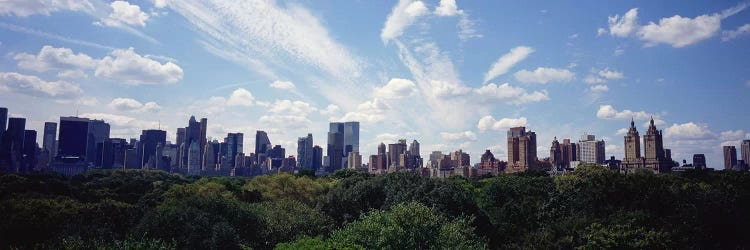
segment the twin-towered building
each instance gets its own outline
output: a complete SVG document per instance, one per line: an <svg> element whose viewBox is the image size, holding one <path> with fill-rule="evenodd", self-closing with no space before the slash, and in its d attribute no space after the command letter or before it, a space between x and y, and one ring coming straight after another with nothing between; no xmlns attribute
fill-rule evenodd
<svg viewBox="0 0 750 250"><path fill-rule="evenodd" d="M644 157L641 157L640 141L640 137L633 120L631 120L631 125L627 133L624 138L625 156L621 164L622 170L627 173L633 172L638 169L646 169L651 170L657 173L661 173L670 172L673 165L669 149L664 149L663 145L662 130L657 130L652 117L647 131L643 136L644 150Z"/></svg>

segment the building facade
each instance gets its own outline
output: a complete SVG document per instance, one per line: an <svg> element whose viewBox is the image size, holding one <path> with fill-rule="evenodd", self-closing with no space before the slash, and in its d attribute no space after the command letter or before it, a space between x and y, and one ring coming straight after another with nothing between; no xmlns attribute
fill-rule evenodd
<svg viewBox="0 0 750 250"><path fill-rule="evenodd" d="M519 172L525 171L535 166L537 161L536 142L536 136L535 132L527 131L525 127L515 127L508 130L507 135L508 165L505 171L508 173Z"/></svg>

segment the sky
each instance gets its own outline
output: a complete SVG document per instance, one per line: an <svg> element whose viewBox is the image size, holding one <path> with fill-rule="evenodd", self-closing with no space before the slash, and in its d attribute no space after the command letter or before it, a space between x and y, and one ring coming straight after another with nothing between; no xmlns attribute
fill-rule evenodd
<svg viewBox="0 0 750 250"><path fill-rule="evenodd" d="M8 107L11 117L27 117L27 128L42 131L43 123L74 115L105 120L112 125L111 137L137 138L143 128L168 130L168 140L175 140L176 127L185 127L191 115L208 118L208 136L220 140L230 132L244 132L245 152L253 148L255 130L267 130L272 143L284 146L288 155L296 155L296 139L312 132L315 144L325 147L329 121L360 121L360 151L366 156L376 152L379 142L392 143L401 138L420 141L423 158L435 149L447 152L462 149L472 154L472 164L489 148L499 159L506 159L506 132L509 127L524 126L536 133L540 159L548 156L552 138L577 140L586 132L606 141L606 156L623 157L623 136L632 118L643 135L650 117L654 118L657 128L663 130L665 148L671 148L674 160L691 162L693 153L705 153L710 167L723 169L721 145L738 145L741 139L750 139L750 113L746 110L750 89L750 1L517 1L405 0L396 1L266 0L169 0L117 1L95 0L12 0L0 2L0 106Z"/></svg>

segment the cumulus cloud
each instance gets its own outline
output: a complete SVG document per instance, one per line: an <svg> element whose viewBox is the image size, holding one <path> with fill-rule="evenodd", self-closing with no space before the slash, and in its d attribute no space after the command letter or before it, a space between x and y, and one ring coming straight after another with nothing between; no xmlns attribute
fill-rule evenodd
<svg viewBox="0 0 750 250"><path fill-rule="evenodd" d="M599 71L598 74L599 76L604 78L608 80L622 79L624 76L625 75L621 72L610 70L607 68L604 69Z"/></svg>
<svg viewBox="0 0 750 250"><path fill-rule="evenodd" d="M71 98L79 97L83 94L83 90L76 84L64 81L53 81L55 82L46 81L36 76L20 74L15 72L0 72L0 90L3 90L21 93L33 96L46 97Z"/></svg>
<svg viewBox="0 0 750 250"><path fill-rule="evenodd" d="M743 130L731 130L727 131L724 131L720 133L720 139L723 141L733 141L745 139L746 135L745 131Z"/></svg>
<svg viewBox="0 0 750 250"><path fill-rule="evenodd" d="M652 117L658 117L657 115L651 114L644 111L637 111L625 110L619 111L611 105L601 105L599 109L596 114L599 119L612 120L630 120L631 118L637 120L646 120Z"/></svg>
<svg viewBox="0 0 750 250"><path fill-rule="evenodd" d="M457 132L453 133L447 132L443 132L442 131L441 136L444 140L455 141L459 140L463 141L470 140L477 140L477 137L475 133L471 131L464 131L462 132Z"/></svg>
<svg viewBox="0 0 750 250"><path fill-rule="evenodd" d="M385 103L376 98L372 100L364 102L358 105L356 111L348 112L342 117L338 119L333 119L340 121L359 121L369 123L376 123L385 120L385 111L391 108Z"/></svg>
<svg viewBox="0 0 750 250"><path fill-rule="evenodd" d="M741 26L734 30L730 30L724 31L722 33L722 41L728 41L744 35L750 34L750 24L746 24Z"/></svg>
<svg viewBox="0 0 750 250"><path fill-rule="evenodd" d="M714 139L715 135L710 131L707 125L703 124L697 124L693 122L687 122L689 123L678 124L674 124L671 126L666 128L664 136L671 139L682 140L703 140Z"/></svg>
<svg viewBox="0 0 750 250"><path fill-rule="evenodd" d="M385 43L402 35L405 29L409 26L419 17L428 13L428 11L422 1L404 0L400 0L388 17L381 32L381 39Z"/></svg>
<svg viewBox="0 0 750 250"><path fill-rule="evenodd" d="M610 35L614 36L623 37L627 37L638 29L637 18L638 12L638 8L633 8L627 12L622 16L617 15L608 17L609 29Z"/></svg>
<svg viewBox="0 0 750 250"><path fill-rule="evenodd" d="M8 0L4 1L0 1L0 15L11 15L23 17L40 14L43 15L49 15L54 12L63 11L78 11L93 12L95 8L89 0Z"/></svg>
<svg viewBox="0 0 750 250"><path fill-rule="evenodd" d="M626 135L629 130L628 128L621 128L616 131L615 135L622 135L620 136Z"/></svg>
<svg viewBox="0 0 750 250"><path fill-rule="evenodd" d="M291 90L295 89L295 84L289 81L283 81L277 80L270 84L270 87L278 89L287 90Z"/></svg>
<svg viewBox="0 0 750 250"><path fill-rule="evenodd" d="M301 101L281 100L277 100L271 107L268 112L270 112L282 115L289 115L306 116L310 113L317 110L317 109L308 103Z"/></svg>
<svg viewBox="0 0 750 250"><path fill-rule="evenodd" d="M12 58L16 60L19 68L39 72L45 72L53 70L60 71L78 71L88 69L92 69L96 67L98 61L85 54L81 53L75 54L70 48L58 48L47 45L44 45L36 55L24 53L19 53Z"/></svg>
<svg viewBox="0 0 750 250"><path fill-rule="evenodd" d="M330 116L332 116L338 113L340 110L339 106L338 106L334 104L329 104L325 109L321 109L320 112L320 114Z"/></svg>
<svg viewBox="0 0 750 250"><path fill-rule="evenodd" d="M110 102L109 106L114 109L120 111L127 111L150 112L157 112L161 110L161 107L155 102L150 102L142 103L134 99L128 98L115 98Z"/></svg>
<svg viewBox="0 0 750 250"><path fill-rule="evenodd" d="M141 130L160 128L164 130L169 128L164 125L160 125L159 121L144 121L128 116L105 113L85 113L78 116L91 119L103 120L113 126L112 133L112 137L126 137L131 136L134 134L139 134Z"/></svg>
<svg viewBox="0 0 750 250"><path fill-rule="evenodd" d="M313 123L307 118L303 116L291 115L265 115L260 117L259 121L263 124L270 127L279 127L287 129L296 129L309 128Z"/></svg>
<svg viewBox="0 0 750 250"><path fill-rule="evenodd" d="M500 102L518 105L528 103L549 100L549 97L546 91L535 91L529 94L524 88L510 86L508 83L498 85L491 83L473 91L478 95L480 101L487 102Z"/></svg>
<svg viewBox="0 0 750 250"><path fill-rule="evenodd" d="M255 99L254 98L251 92L243 88L238 88L231 93L228 100L226 101L226 105L229 106L241 106L248 107L253 105Z"/></svg>
<svg viewBox="0 0 750 250"><path fill-rule="evenodd" d="M440 0L439 5L435 10L435 14L439 16L452 16L457 15L459 11L455 0Z"/></svg>
<svg viewBox="0 0 750 250"><path fill-rule="evenodd" d="M111 2L110 5L112 11L108 16L95 23L95 24L113 27L118 27L123 25L138 26L143 27L146 25L146 21L149 19L149 15L145 12L141 11L140 6L130 3L126 1L118 1Z"/></svg>
<svg viewBox="0 0 750 250"><path fill-rule="evenodd" d="M506 73L514 66L521 61L522 61L535 51L531 47L523 46L519 46L512 49L506 54L500 57L490 68L485 74L484 79L485 83L497 77Z"/></svg>
<svg viewBox="0 0 750 250"><path fill-rule="evenodd" d="M750 4L743 3L718 13L708 14L701 15L693 18L676 15L669 17L661 18L658 23L652 22L642 26L637 23L638 16L638 8L630 9L624 16L615 15L608 18L610 35L620 37L627 37L633 35L645 43L644 47L651 47L662 43L670 45L675 48L679 48L694 44L713 37L717 35L721 29L721 24L722 20L738 13L747 8ZM743 32L740 27L737 31L741 33L735 33L731 31L724 33L727 39L732 39L734 35L738 35Z"/></svg>
<svg viewBox="0 0 750 250"><path fill-rule="evenodd" d="M128 49L119 49L112 51L110 55L102 58L95 71L96 76L124 82L133 85L165 83L175 83L183 78L183 71L181 67L171 62L167 62L163 64L157 61L138 55L132 47Z"/></svg>
<svg viewBox="0 0 750 250"><path fill-rule="evenodd" d="M514 76L519 81L525 83L538 83L545 84L551 82L569 82L575 78L575 74L568 69L548 68L543 67L539 67L533 71L523 70L516 72Z"/></svg>
<svg viewBox="0 0 750 250"><path fill-rule="evenodd" d="M398 99L407 97L411 96L416 93L417 89L416 85L411 80L405 79L396 78L392 78L386 85L380 88L376 88L374 94L375 98L392 99Z"/></svg>
<svg viewBox="0 0 750 250"><path fill-rule="evenodd" d="M512 127L527 126L527 117L513 118L503 118L499 120L494 119L493 117L488 115L481 118L478 123L477 127L482 133L489 130L493 130L498 131L507 129Z"/></svg>
<svg viewBox="0 0 750 250"><path fill-rule="evenodd" d="M591 86L589 90L593 92L599 92L597 93L606 92L609 90L608 86L604 85L593 85L595 86Z"/></svg>

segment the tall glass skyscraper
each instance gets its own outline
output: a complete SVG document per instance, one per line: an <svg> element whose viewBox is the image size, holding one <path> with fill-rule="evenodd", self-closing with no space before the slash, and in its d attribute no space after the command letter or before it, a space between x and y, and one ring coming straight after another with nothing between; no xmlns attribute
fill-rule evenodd
<svg viewBox="0 0 750 250"><path fill-rule="evenodd" d="M307 137L302 137L298 138L297 155L297 168L313 168L313 138L312 134L308 134Z"/></svg>
<svg viewBox="0 0 750 250"><path fill-rule="evenodd" d="M235 162L237 154L243 153L243 133L228 133L226 139L225 137L225 142L227 146L227 155L226 161L228 161L229 165L233 167L237 163Z"/></svg>
<svg viewBox="0 0 750 250"><path fill-rule="evenodd" d="M0 140L2 139L2 136L6 130L8 114L8 109L4 107L0 107ZM1 145L2 141L0 141L0 143Z"/></svg>
<svg viewBox="0 0 750 250"><path fill-rule="evenodd" d="M58 144L58 151L57 155L60 157L64 157L68 158L77 157L81 159L86 159L89 124L90 120L86 118L72 117L61 117L59 124L60 126Z"/></svg>
<svg viewBox="0 0 750 250"><path fill-rule="evenodd" d="M43 150L47 151L49 153L49 157L54 157L56 153L56 145L55 145L57 137L57 123L51 122L45 122L44 126L43 141Z"/></svg>
<svg viewBox="0 0 750 250"><path fill-rule="evenodd" d="M328 141L328 147L327 152L329 162L327 172L335 171L342 168L347 165L346 158L349 152L359 152L359 122L345 122L344 123L334 122L329 124Z"/></svg>
<svg viewBox="0 0 750 250"><path fill-rule="evenodd" d="M157 153L157 145L161 144L162 145L166 145L166 131L160 130L143 130L140 138L141 146L139 149L139 157L140 163L142 168L147 169L151 169L156 168L158 161L161 161L161 157ZM169 170L167 169L161 169L164 170Z"/></svg>

